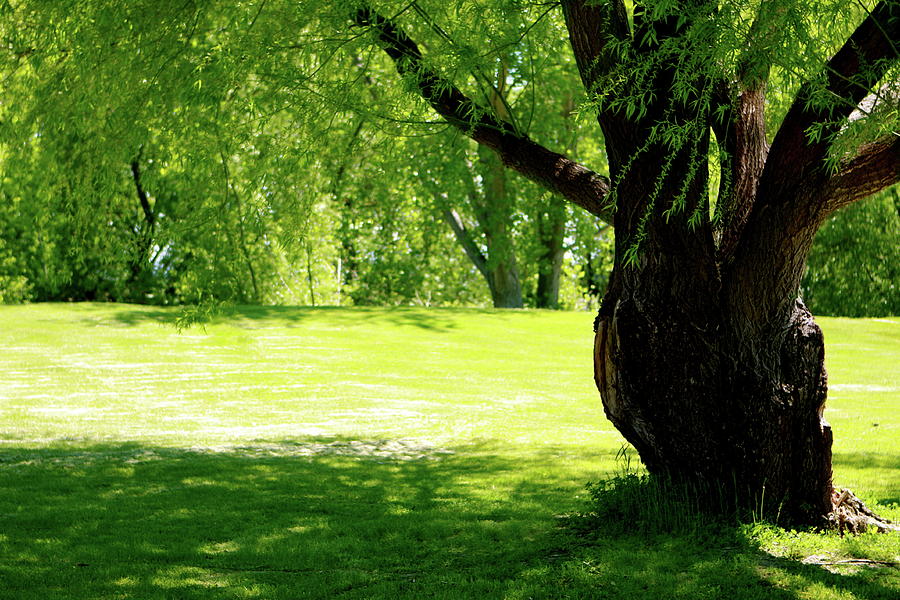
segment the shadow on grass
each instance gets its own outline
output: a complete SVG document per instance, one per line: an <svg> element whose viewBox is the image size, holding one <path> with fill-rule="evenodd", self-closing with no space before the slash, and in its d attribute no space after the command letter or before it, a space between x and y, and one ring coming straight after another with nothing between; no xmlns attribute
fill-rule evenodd
<svg viewBox="0 0 900 600"><path fill-rule="evenodd" d="M891 598L897 591L857 576L837 577L818 568L787 562L776 566L794 578L793 589L773 589L762 554L736 536L601 536L593 544L554 524L554 512L571 505L570 488L550 468L557 449L550 448L520 460L497 455L488 444L457 448L455 454L417 443L312 439L305 442L257 444L252 447L186 450L131 444L62 446L42 449L0 448L0 587L3 598L367 598L795 598L810 586L826 586L836 594L849 592L863 598Z"/></svg>
<svg viewBox="0 0 900 600"><path fill-rule="evenodd" d="M363 323L381 323L415 327L432 331L444 331L456 328L462 310L467 314L491 312L487 309L454 309L407 307L379 308L371 307L333 307L236 306L224 308L210 317L208 321L198 321L194 327L226 323L245 329L256 329L270 327L297 327L314 315L321 318L327 316L329 325L337 327L346 325L357 326ZM166 309L122 305L109 316L114 324L121 326L133 326L154 322L174 327L182 309L176 306Z"/></svg>
<svg viewBox="0 0 900 600"><path fill-rule="evenodd" d="M325 318L330 326L358 326L362 324L380 323L413 327L437 332L457 329L460 318L467 318L473 315L490 315L492 319L506 320L512 318L540 318L542 314L553 311L480 308L430 307L369 307L365 306L345 307L329 306L313 307L265 306L228 306L211 315L208 321L198 321L195 327L226 323L246 329L256 329L270 327L297 327L312 317ZM83 306L87 310L104 309L100 316L87 317L83 320L97 324L105 321L118 326L135 326L148 323L158 323L174 327L183 307L158 307L128 304L108 304L86 303L77 306Z"/></svg>

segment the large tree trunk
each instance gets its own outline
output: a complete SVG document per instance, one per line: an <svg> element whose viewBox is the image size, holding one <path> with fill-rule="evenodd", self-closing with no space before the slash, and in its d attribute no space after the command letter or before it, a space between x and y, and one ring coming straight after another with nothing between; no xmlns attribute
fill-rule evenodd
<svg viewBox="0 0 900 600"><path fill-rule="evenodd" d="M751 339L735 334L733 324L712 306L708 317L697 323L692 309L678 304L648 305L631 294L611 290L600 312L595 341L595 375L607 416L638 451L649 473L713 487L704 494L707 499L731 507L755 510L804 522L818 522L831 510L831 430L822 415L826 390L823 335L804 306L798 301L784 330Z"/></svg>
<svg viewBox="0 0 900 600"><path fill-rule="evenodd" d="M826 388L823 335L805 306L796 298L803 264L815 231L815 219L784 213L775 218L794 219L797 224L784 239L767 241L772 250L767 261L754 256L752 264L738 258L722 261L711 226L690 226L687 215L702 204L703 173L698 173L694 189L688 188L687 205L675 216L664 216L666 206L660 198L656 212L646 219L648 200L616 215L616 265L596 323L595 376L607 416L639 453L649 473L699 485L707 501L807 523L820 522L831 510L831 431L823 417ZM635 175L624 180L622 190L634 197L648 194L646 182L658 180L653 160L634 165ZM629 247L642 219L647 236L639 252L626 264ZM668 198L681 186L679 175L666 180L661 193ZM753 288L753 298L735 293L745 285ZM762 313L754 308L768 302Z"/></svg>
<svg viewBox="0 0 900 600"><path fill-rule="evenodd" d="M637 450L649 473L697 485L706 501L806 523L821 522L831 510L831 432L822 415L826 394L823 335L804 305L796 298L803 266L816 230L817 216L796 212L795 204L774 196L764 201L771 205L745 228L745 248L768 247L768 255L723 256L710 222L690 223L690 214L708 212L704 190L707 175L702 165L686 183L691 149L686 148L671 156L671 175L659 171L658 151L649 151L647 159L633 162L619 192L632 201L622 204L616 216L616 264L596 322L595 376L607 416ZM700 140L699 154L706 154L705 140Z"/></svg>

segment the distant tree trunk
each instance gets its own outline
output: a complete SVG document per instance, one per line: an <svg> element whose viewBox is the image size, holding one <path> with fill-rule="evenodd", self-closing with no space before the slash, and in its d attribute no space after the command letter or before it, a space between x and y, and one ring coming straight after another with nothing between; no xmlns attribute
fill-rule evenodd
<svg viewBox="0 0 900 600"><path fill-rule="evenodd" d="M493 153L480 150L477 165L477 173L481 180L481 186L476 185L474 176L465 182L468 189L467 199L477 225L473 228L467 227L459 213L452 208L446 194L437 189L433 190L435 202L440 208L441 213L466 255L479 271L489 288L493 306L497 308L523 308L522 293L514 242L510 229L513 213L513 199L509 196L506 179L506 169Z"/></svg>
<svg viewBox="0 0 900 600"><path fill-rule="evenodd" d="M512 233L513 199L508 191L506 169L494 153L479 147L478 152L479 171L482 181L482 191L469 194L487 252L483 273L491 293L491 300L496 308L522 308L522 286L519 279L519 269L516 259L516 251Z"/></svg>
<svg viewBox="0 0 900 600"><path fill-rule="evenodd" d="M559 299L560 283L564 254L564 241L566 221L566 215L565 206L556 203L538 214L537 221L539 241L541 245L541 252L537 260L538 272L538 277L535 302L536 308L548 308L555 309L559 308Z"/></svg>
<svg viewBox="0 0 900 600"><path fill-rule="evenodd" d="M445 207L441 209L443 218L447 222L467 256L477 268L487 283L492 297L493 306L500 308L522 308L522 297L518 274L513 255L512 269L505 268L508 262L490 263L490 259L484 254L473 239L471 231L466 227L458 213L452 209ZM444 200L439 198L440 203L445 204ZM495 258L497 253L492 253Z"/></svg>
<svg viewBox="0 0 900 600"><path fill-rule="evenodd" d="M130 265L131 272L127 284L129 288L130 299L134 301L146 301L148 270L156 223L156 216L143 185L141 174L140 161L142 153L142 148L130 165L133 183L143 218L141 225L135 228L136 244L136 250Z"/></svg>
<svg viewBox="0 0 900 600"><path fill-rule="evenodd" d="M488 249L486 268L488 272L486 279L491 293L493 306L499 308L523 308L523 303L521 286L512 233L513 201L508 189L506 168L494 154L479 147L479 161L484 188L481 197L475 196L475 212Z"/></svg>
<svg viewBox="0 0 900 600"><path fill-rule="evenodd" d="M485 236L488 251L487 265L490 275L487 279L494 307L501 308L523 308L523 303L521 286L512 231L512 221L514 210L514 198L509 191L507 169L497 155L483 146L479 146L478 151L480 168L484 189L481 198L482 202L475 211ZM505 64L501 64L494 88L489 92L488 100L495 114L502 119L509 119L509 109L504 96L507 77L508 73Z"/></svg>
<svg viewBox="0 0 900 600"><path fill-rule="evenodd" d="M348 194L341 202L341 222L338 232L341 244L340 253L342 264L342 279L339 283L341 287L349 286L351 290L353 285L359 277L359 254L355 242L357 224L353 215L354 198Z"/></svg>
<svg viewBox="0 0 900 600"><path fill-rule="evenodd" d="M339 287L352 286L359 277L359 255L355 242L358 224L354 218L355 202L353 194L346 191L346 176L352 162L357 159L353 151L359 142L359 138L365 124L365 118L360 119L350 134L342 160L332 180L330 192L333 199L338 202L340 218L340 224L338 235L341 244L340 255L342 267L341 271L342 279L338 282Z"/></svg>
<svg viewBox="0 0 900 600"><path fill-rule="evenodd" d="M490 278L488 282L494 308L523 308L521 286L514 258L511 262L503 262L498 264L492 269Z"/></svg>
<svg viewBox="0 0 900 600"><path fill-rule="evenodd" d="M261 295L256 273L246 234L244 209L241 197L232 180L228 166L228 160L224 152L220 150L220 158L224 176L223 210L230 204L229 200L233 198L235 203L238 240L234 240L230 228L226 227L226 234L231 244L237 247L248 273L252 291L252 296L248 298L243 284L235 273L235 284L242 301L248 301L255 304L261 301Z"/></svg>
<svg viewBox="0 0 900 600"><path fill-rule="evenodd" d="M307 240L304 245L306 261L307 280L310 297L310 303L314 308L316 305L314 278L312 267L313 255L311 242Z"/></svg>
<svg viewBox="0 0 900 600"><path fill-rule="evenodd" d="M566 231L567 213L564 203L552 202L548 206L539 208L536 220L539 242L542 250L537 259L538 278L534 305L538 308L559 308L559 297L560 281L565 250L564 239ZM573 95L569 93L562 98L561 115L564 119L565 127L564 133L566 153L576 153L578 138L574 120L574 116L577 106Z"/></svg>
<svg viewBox="0 0 900 600"><path fill-rule="evenodd" d="M238 231L241 255L243 256L250 280L252 292L251 302L255 304L261 301L261 295L256 273L246 237L246 235L242 204L239 200L239 196L235 195L238 200L237 207L239 212L238 217Z"/></svg>

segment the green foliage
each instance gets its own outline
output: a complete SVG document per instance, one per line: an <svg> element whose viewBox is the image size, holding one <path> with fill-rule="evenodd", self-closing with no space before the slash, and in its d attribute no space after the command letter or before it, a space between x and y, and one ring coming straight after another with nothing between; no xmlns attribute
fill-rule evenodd
<svg viewBox="0 0 900 600"><path fill-rule="evenodd" d="M412 74L402 78L371 32L350 23L360 3L276 0L171 5L147 0L2 3L0 69L5 94L0 109L0 200L8 205L0 214L7 259L3 267L6 300L89 298L161 303L193 302L203 295L225 301L291 304L485 304L488 290L442 223L435 190L464 218L490 262L514 255L527 302L537 303L537 277L546 267L541 225L561 201L507 172L508 202L487 212L505 223L509 236L489 241L477 215L485 184L473 147L436 115L417 91ZM643 225L656 207L668 219L686 218L695 228L711 217L703 202L687 209L688 187L708 177L702 144L708 115L726 113L731 107L714 93L716 82L768 75L767 114L771 136L800 85L831 55L872 3L731 0L717 3L658 0L627 8L631 22L669 19L680 35L660 36L649 26L611 48L618 63L586 96L574 65L561 12L556 5L505 0L450 3L427 0L411 3L371 2L372 9L395 19L421 46L427 67L458 87L482 107L508 119L516 131L604 172L607 165L602 136L592 115L598 106L634 117L647 112L659 65L676 65L667 98L669 108L688 106L695 118L678 121L663 109L625 164L614 165L613 182L621 181L640 152L662 147L689 158L673 198L651 198L644 209ZM568 278L582 278L584 292L594 298L610 262L603 258L611 243L571 213L567 216ZM862 142L896 129L896 91L886 85L862 114L841 131L830 158L838 161ZM129 167L137 158L156 224L147 226ZM833 102L819 81L808 94L810 106ZM640 227L623 246L634 260L645 228ZM714 202L719 220L731 204ZM757 15L763 35L749 36ZM580 294L573 291L562 304L572 306Z"/></svg>
<svg viewBox="0 0 900 600"><path fill-rule="evenodd" d="M858 203L830 217L828 221L819 231L808 261L808 269L802 285L802 293L805 301L815 314L851 316L849 317L900 315L900 198L900 191L895 188Z"/></svg>
<svg viewBox="0 0 900 600"><path fill-rule="evenodd" d="M0 239L0 304L10 304L19 303L27 300L30 296L30 286L28 280L20 274L16 264L16 258L14 254L7 249L2 239Z"/></svg>
<svg viewBox="0 0 900 600"><path fill-rule="evenodd" d="M484 303L487 291L440 221L420 174L441 166L433 135L447 128L434 120L425 104L396 83L395 67L365 34L350 29L350 3L272 2L169 7L150 2L108 3L59 2L50 7L25 2L9 7L1 30L7 45L1 64L9 96L0 109L3 172L17 175L3 196L25 199L7 217L10 224L46 222L42 229L8 234L31 237L13 248L19 276L28 280L34 299L94 298L159 303L192 302L205 295L225 301L306 304L338 303L435 304ZM517 6L498 19L483 20L483 7L453 7L430 3L414 6L413 35L437 36L429 54L443 57L439 69L487 102L500 71L504 106L523 133L574 140L572 130L557 125L568 117L553 98L536 93L539 78L567 98L579 88L558 15L546 7ZM128 166L137 159L156 224L145 223ZM516 221L521 223L541 193L516 183ZM451 178L440 182L449 198L467 198L470 184ZM472 40L493 39L496 48L485 54ZM528 240L532 233L516 227L514 238ZM531 249L519 261L530 273Z"/></svg>
<svg viewBox="0 0 900 600"><path fill-rule="evenodd" d="M570 224L572 228L570 236L572 243L569 249L571 256L571 267L575 273L582 302L591 309L598 307L606 288L613 263L615 241L613 227L598 222L586 215L575 213Z"/></svg>

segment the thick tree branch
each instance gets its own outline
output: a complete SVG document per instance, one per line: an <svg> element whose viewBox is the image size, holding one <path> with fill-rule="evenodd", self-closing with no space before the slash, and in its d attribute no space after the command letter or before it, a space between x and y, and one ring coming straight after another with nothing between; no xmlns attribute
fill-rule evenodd
<svg viewBox="0 0 900 600"><path fill-rule="evenodd" d="M626 10L622 0L610 0L600 3L581 0L563 0L561 4L570 42L582 82L589 98L594 98L598 92L602 79L614 69L618 60L609 47L614 43L630 40L631 33ZM598 109L597 117L605 138L610 164L613 169L627 162L628 157L633 150L632 130L624 114L609 109L601 105Z"/></svg>
<svg viewBox="0 0 900 600"><path fill-rule="evenodd" d="M729 156L727 178L729 187L725 196L720 196L722 220L720 226L721 234L718 250L720 260L728 261L738 242L755 203L759 181L764 169L769 150L766 138L765 108L766 104L766 88L771 69L773 49L777 44L782 19L787 10L783 3L772 0L763 0L749 30L744 51L738 66L737 80L735 84L736 98L733 103L727 130L724 135L725 149Z"/></svg>
<svg viewBox="0 0 900 600"><path fill-rule="evenodd" d="M800 185L813 173L819 173L834 135L838 133L848 117L884 76L891 64L898 60L897 45L900 40L900 0L881 0L824 68L825 94L832 99L827 106L812 97L816 95L816 84L811 82L802 86L773 142L763 179L760 185L768 190ZM821 128L815 141L809 140L809 131L816 127ZM781 192L782 197L790 196Z"/></svg>
<svg viewBox="0 0 900 600"><path fill-rule="evenodd" d="M791 311L816 230L830 210L858 199L897 180L898 143L884 140L863 148L857 157L847 162L836 176L828 177L826 159L834 140L863 99L875 88L898 58L897 43L900 38L900 0L881 0L827 64L823 71L824 91L831 100L826 106L817 97L823 89L812 81L802 86L771 146L758 186L756 199L723 278L723 288L731 308L749 328L777 327ZM760 273L765 273L768 286L758 286ZM818 137L809 139L809 132L818 129Z"/></svg>
<svg viewBox="0 0 900 600"><path fill-rule="evenodd" d="M455 86L427 66L417 44L392 22L368 8L361 8L352 17L357 26L370 27L401 75L412 79L423 97L436 112L475 141L495 151L503 163L528 178L559 194L567 200L608 222L612 221L612 207L608 200L610 187L609 180L561 154L551 151L518 132L509 122L499 119L488 110L474 102Z"/></svg>
<svg viewBox="0 0 900 600"><path fill-rule="evenodd" d="M728 196L719 199L725 204L722 209L723 221L718 253L720 258L725 260L732 254L751 213L756 197L758 183L765 166L769 148L766 140L765 117L765 93L764 86L760 85L755 87L743 89L738 96L730 129L726 137L726 148L730 155L730 187Z"/></svg>
<svg viewBox="0 0 900 600"><path fill-rule="evenodd" d="M827 181L823 191L826 201L826 211L831 212L882 190L900 181L900 136L890 136L864 146L854 158L846 162L838 172Z"/></svg>
<svg viewBox="0 0 900 600"><path fill-rule="evenodd" d="M630 31L625 6L621 0L612 0L603 3L589 2L582 0L563 0L561 4L571 44L585 89L590 93L594 90L598 79L615 65L615 59L608 50L609 41L629 39Z"/></svg>

